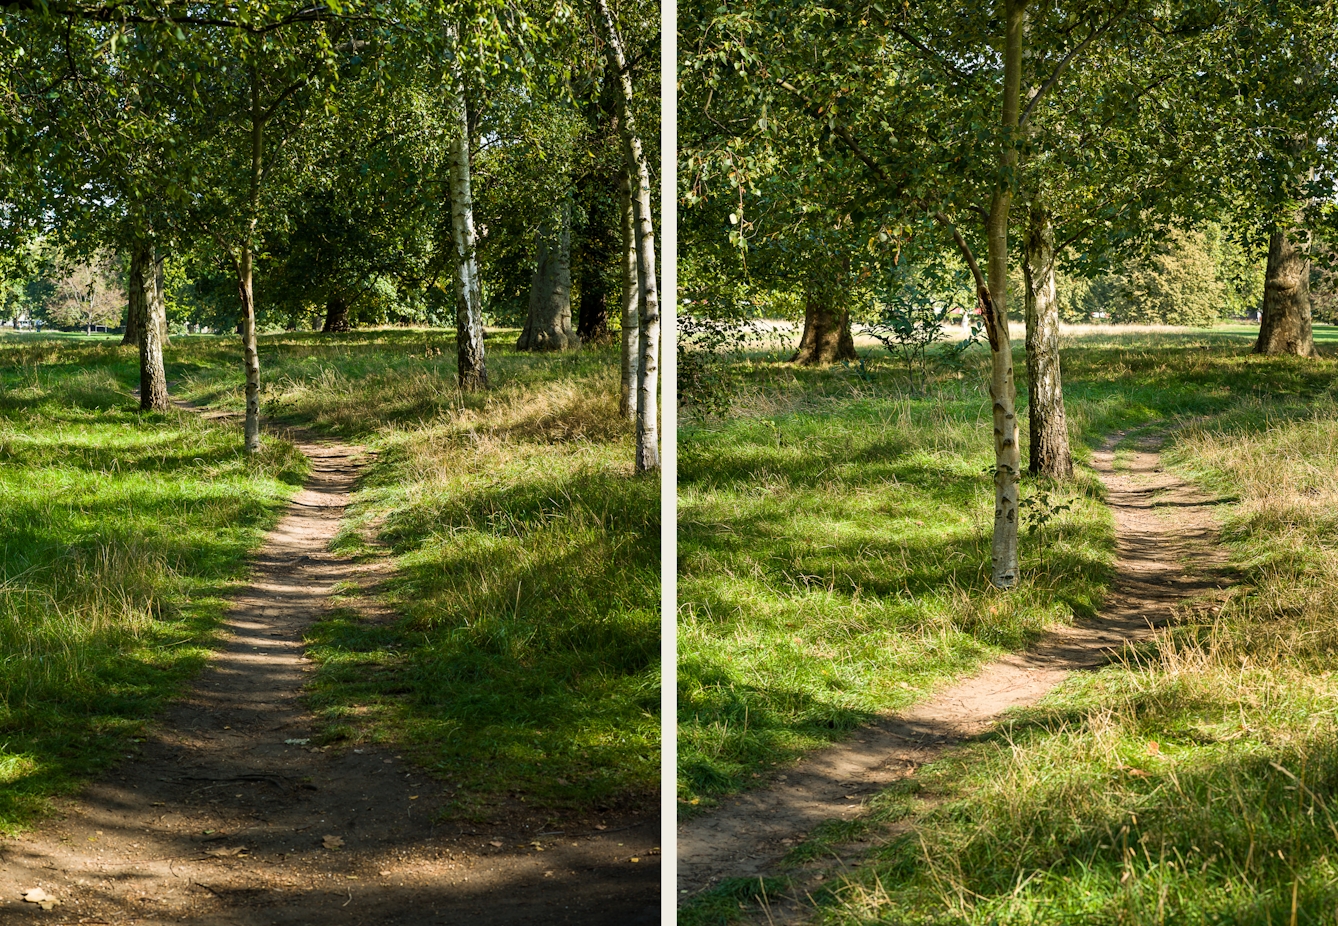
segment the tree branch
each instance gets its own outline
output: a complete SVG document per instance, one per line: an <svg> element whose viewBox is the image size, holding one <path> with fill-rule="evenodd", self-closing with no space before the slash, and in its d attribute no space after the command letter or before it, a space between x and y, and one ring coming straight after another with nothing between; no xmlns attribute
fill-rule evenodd
<svg viewBox="0 0 1338 926"><path fill-rule="evenodd" d="M1028 102L1019 121L1019 127L1027 125L1035 108L1041 100L1054 86L1074 59L1080 54L1100 35L1110 30L1126 10L1122 9L1113 13L1104 27L1097 27L1081 42L1068 52L1059 62L1050 76Z"/></svg>

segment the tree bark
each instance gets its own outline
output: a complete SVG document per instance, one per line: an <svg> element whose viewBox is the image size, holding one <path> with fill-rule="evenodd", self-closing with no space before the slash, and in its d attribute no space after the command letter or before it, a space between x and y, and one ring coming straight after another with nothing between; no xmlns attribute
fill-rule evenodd
<svg viewBox="0 0 1338 926"><path fill-rule="evenodd" d="M142 327L142 316L144 305L131 298L128 302L125 329L121 344L139 346L140 340L140 331ZM132 250L132 263L135 259L135 255Z"/></svg>
<svg viewBox="0 0 1338 926"><path fill-rule="evenodd" d="M602 30L609 67L619 76L617 103L620 131L628 171L633 180L631 198L634 212L639 292L639 313L635 468L637 472L656 470L660 465L658 442L658 378L660 315L655 262L653 217L649 171L635 123L632 83L622 45L606 0L595 0L598 24Z"/></svg>
<svg viewBox="0 0 1338 926"><path fill-rule="evenodd" d="M1032 476L1042 475L1059 480L1068 480L1074 474L1062 388L1059 346L1059 318L1056 288L1054 228L1050 216L1041 205L1033 204L1027 233L1024 272L1026 287L1026 352L1028 376L1030 449L1029 472Z"/></svg>
<svg viewBox="0 0 1338 926"><path fill-rule="evenodd" d="M471 186L472 175L468 111L458 27L452 23L446 26L451 47L451 101L454 132L449 151L449 175L453 239L456 261L457 307L456 313L458 382L463 391L486 389L488 385L484 350L480 283L476 250L476 240Z"/></svg>
<svg viewBox="0 0 1338 926"><path fill-rule="evenodd" d="M322 329L323 333L346 332L351 330L351 325L349 321L349 308L343 294L337 293L331 295L327 300L325 317Z"/></svg>
<svg viewBox="0 0 1338 926"><path fill-rule="evenodd" d="M570 203L563 203L556 229L546 222L536 235L536 268L532 279L527 320L515 348L521 351L556 351L578 346L579 341L572 329L570 290L571 286L571 262Z"/></svg>
<svg viewBox="0 0 1338 926"><path fill-rule="evenodd" d="M1260 321L1260 332L1253 352L1260 354L1290 354L1303 357L1317 356L1313 339L1309 283L1310 263L1304 247L1299 245L1286 230L1280 228L1271 235L1266 268L1266 274Z"/></svg>
<svg viewBox="0 0 1338 926"><path fill-rule="evenodd" d="M824 365L845 360L856 360L858 356L854 346L848 307L844 305L838 308L840 288L811 286L805 290L805 314L804 327L799 346L791 362L800 365Z"/></svg>
<svg viewBox="0 0 1338 926"><path fill-rule="evenodd" d="M154 309L154 302L160 301L157 271L160 264L155 258L152 246L147 240L139 239L132 246L128 289L129 303L128 317L139 322L135 340L139 348L140 372L140 406L142 410L164 412L171 409L164 367L162 328L158 322L158 314Z"/></svg>
<svg viewBox="0 0 1338 926"><path fill-rule="evenodd" d="M253 280L254 242L258 222L259 198L263 174L263 141L264 117L260 101L259 77L254 64L250 73L252 105L251 114L252 141L251 179L248 222L236 267L240 304L240 324L242 340L245 382L245 400L244 449L247 454L259 453L261 445L259 407L260 381Z"/></svg>
<svg viewBox="0 0 1338 926"><path fill-rule="evenodd" d="M621 364L620 415L627 420L636 420L636 399L639 291L637 250L635 240L635 216L631 200L629 173L623 170L620 184L622 261Z"/></svg>

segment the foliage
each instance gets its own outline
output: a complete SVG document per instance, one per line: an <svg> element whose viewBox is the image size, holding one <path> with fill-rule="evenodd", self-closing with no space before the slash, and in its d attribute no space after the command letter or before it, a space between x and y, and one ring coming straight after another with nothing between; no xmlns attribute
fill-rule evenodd
<svg viewBox="0 0 1338 926"><path fill-rule="evenodd" d="M905 365L908 383L913 388L924 386L928 379L932 348L937 344L946 344L941 352L943 361L949 364L960 361L961 355L977 341L982 330L978 320L971 321L969 335L960 339L950 339L947 330L954 316L970 317L968 310L949 302L942 301L912 289L905 289L884 305L881 320L867 331Z"/></svg>

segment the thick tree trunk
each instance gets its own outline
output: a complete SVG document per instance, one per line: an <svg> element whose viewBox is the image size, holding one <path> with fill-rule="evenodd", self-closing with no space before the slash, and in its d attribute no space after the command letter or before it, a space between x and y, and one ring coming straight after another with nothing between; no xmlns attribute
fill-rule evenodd
<svg viewBox="0 0 1338 926"><path fill-rule="evenodd" d="M139 303L132 297L128 302L125 329L121 344L139 346L140 338L140 332L143 323L142 318L144 308L143 303ZM132 251L132 263L135 258Z"/></svg>
<svg viewBox="0 0 1338 926"><path fill-rule="evenodd" d="M345 332L352 330L349 320L349 308L343 294L337 293L331 295L327 300L326 311L322 331L326 333Z"/></svg>
<svg viewBox="0 0 1338 926"><path fill-rule="evenodd" d="M171 408L165 375L163 349L163 328L159 323L155 302L160 302L158 274L159 261L155 260L152 246L142 238L132 246L129 279L129 318L139 321L135 339L139 348L140 370L140 397L142 410L165 412Z"/></svg>
<svg viewBox="0 0 1338 926"><path fill-rule="evenodd" d="M556 351L578 346L579 341L572 329L570 292L571 286L571 260L570 205L564 202L556 229L545 223L536 236L536 268L532 279L527 320L515 348L522 351Z"/></svg>
<svg viewBox="0 0 1338 926"><path fill-rule="evenodd" d="M639 290L639 313L635 468L637 472L656 470L660 465L658 442L658 372L660 329L660 314L655 261L653 217L649 171L635 123L632 84L622 45L606 0L595 0L598 23L603 35L609 66L618 76L617 108L626 163L633 181L632 190Z"/></svg>
<svg viewBox="0 0 1338 926"><path fill-rule="evenodd" d="M1039 206L1032 207L1028 229L1024 270L1026 289L1026 350L1028 377L1030 446L1029 473L1066 481L1072 477L1073 468L1062 388L1059 346L1059 319L1056 286L1054 231L1050 216Z"/></svg>
<svg viewBox="0 0 1338 926"><path fill-rule="evenodd" d="M1309 284L1310 262L1305 250L1282 228L1271 235L1267 262L1259 335L1253 352L1261 354L1288 354L1313 358L1316 354L1313 338Z"/></svg>
<svg viewBox="0 0 1338 926"><path fill-rule="evenodd" d="M845 360L855 360L858 356L854 346L848 307L843 304L838 307L841 291L839 287L809 286L805 293L805 314L804 327L799 346L791 361L799 365L824 365Z"/></svg>
<svg viewBox="0 0 1338 926"><path fill-rule="evenodd" d="M621 364L621 382L620 413L625 419L636 420L636 398L639 290L635 236L635 217L630 195L630 184L628 172L623 170L620 186L622 261Z"/></svg>
<svg viewBox="0 0 1338 926"><path fill-rule="evenodd" d="M461 389L467 391L483 390L488 386L484 349L480 282L478 269L472 195L472 175L468 111L458 29L453 23L447 26L451 49L451 100L454 135L451 142L449 175L453 241L456 253L458 382Z"/></svg>

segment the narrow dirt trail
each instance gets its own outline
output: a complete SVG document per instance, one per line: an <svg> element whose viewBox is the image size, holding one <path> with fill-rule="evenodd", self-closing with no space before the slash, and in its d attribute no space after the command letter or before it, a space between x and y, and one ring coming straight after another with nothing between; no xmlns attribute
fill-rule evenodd
<svg viewBox="0 0 1338 926"><path fill-rule="evenodd" d="M1116 579L1097 619L1053 630L1031 649L996 660L971 677L894 716L890 716L857 731L851 739L810 756L762 788L730 797L717 809L680 826L678 836L679 902L725 878L769 876L788 849L825 820L852 820L861 814L864 799L969 738L987 732L1005 710L1037 703L1072 671L1104 665L1128 643L1149 638L1187 598L1214 592L1224 584L1225 554L1217 548L1213 501L1162 468L1156 449L1139 448L1115 466L1116 434L1094 458L1094 466L1107 489L1117 535ZM792 921L803 912L783 898L775 898L765 921Z"/></svg>
<svg viewBox="0 0 1338 926"><path fill-rule="evenodd" d="M237 926L326 923L393 924L651 923L659 921L659 820L653 818L592 818L545 833L542 819L499 806L500 824L436 823L438 809L450 799L451 789L378 747L317 749L309 744L315 719L303 706L302 689L312 666L304 656L303 637L339 584L367 579L367 567L327 552L351 493L371 459L363 447L297 440L313 472L255 558L250 585L234 598L216 654L190 694L155 724L140 752L60 806L58 816L31 834L0 842L0 923L184 923ZM23 892L38 886L61 903L49 912L21 899Z"/></svg>

